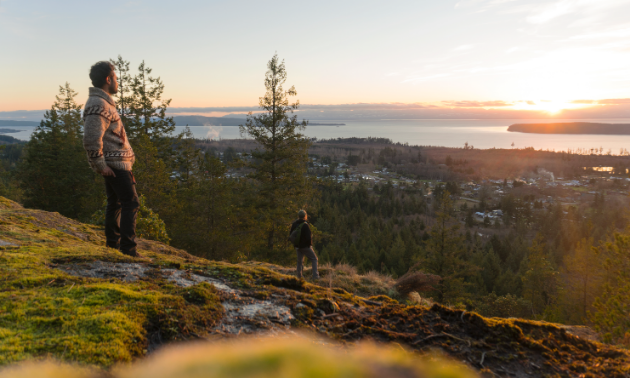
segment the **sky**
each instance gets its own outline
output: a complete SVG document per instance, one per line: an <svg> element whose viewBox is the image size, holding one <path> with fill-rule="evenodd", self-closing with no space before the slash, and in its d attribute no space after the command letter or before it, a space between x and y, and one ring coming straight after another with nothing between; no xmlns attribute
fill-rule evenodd
<svg viewBox="0 0 630 378"><path fill-rule="evenodd" d="M421 118L442 115L481 117L521 117L547 116L630 117L630 5L629 0L469 0L357 1L345 0L309 2L297 1L175 1L149 0L93 2L66 0L0 0L0 119L16 118L19 110L39 111L50 107L60 86L69 81L83 103L87 96L89 66L98 61L121 56L135 67L143 60L165 84L165 98L171 98L172 114L222 115L256 109L259 97L263 95L266 64L276 52L285 62L288 75L287 86L295 85L300 102L313 114L336 111L338 115L359 109L383 116L395 114Z"/></svg>

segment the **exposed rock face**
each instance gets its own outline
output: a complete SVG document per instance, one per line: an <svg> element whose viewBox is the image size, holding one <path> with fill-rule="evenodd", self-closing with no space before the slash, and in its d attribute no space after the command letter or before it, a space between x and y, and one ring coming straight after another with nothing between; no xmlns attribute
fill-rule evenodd
<svg viewBox="0 0 630 378"><path fill-rule="evenodd" d="M204 282L210 283L221 292L222 305L225 312L220 323L210 332L235 334L268 333L284 332L289 329L291 321L295 319L288 307L283 304L285 297L276 295L271 295L268 301L249 297L243 290L232 288L221 280L178 269L153 267L148 264L136 263L117 263L97 261L76 264L59 265L58 268L68 274L76 276L105 279L115 278L125 282L132 282L142 279L160 277L181 287L189 287Z"/></svg>

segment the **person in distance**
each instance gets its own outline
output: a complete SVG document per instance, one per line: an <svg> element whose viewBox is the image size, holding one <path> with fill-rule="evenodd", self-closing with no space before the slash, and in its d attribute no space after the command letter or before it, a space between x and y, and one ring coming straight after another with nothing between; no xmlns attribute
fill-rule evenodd
<svg viewBox="0 0 630 378"><path fill-rule="evenodd" d="M296 249L297 257L297 277L302 279L303 267L303 258L306 257L312 262L312 271L313 279L319 279L318 266L318 259L312 247L312 234L307 219L307 214L305 210L300 210L298 213L298 218L292 225L290 232L289 240L292 242Z"/></svg>

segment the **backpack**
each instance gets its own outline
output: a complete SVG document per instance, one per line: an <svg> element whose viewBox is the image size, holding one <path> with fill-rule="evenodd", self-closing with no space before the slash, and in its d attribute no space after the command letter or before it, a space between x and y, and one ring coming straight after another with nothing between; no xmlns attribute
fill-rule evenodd
<svg viewBox="0 0 630 378"><path fill-rule="evenodd" d="M301 229L303 225L307 223L308 222L304 222L297 226L296 228L290 235L288 239L294 246L294 247L298 247L301 237Z"/></svg>

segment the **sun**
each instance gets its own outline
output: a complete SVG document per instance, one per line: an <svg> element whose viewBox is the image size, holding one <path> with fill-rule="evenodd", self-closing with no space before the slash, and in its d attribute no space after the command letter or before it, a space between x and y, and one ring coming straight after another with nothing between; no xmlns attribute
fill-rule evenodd
<svg viewBox="0 0 630 378"><path fill-rule="evenodd" d="M584 108L586 106L583 104L577 104L570 101L564 100L539 100L533 101L521 102L513 106L513 109L524 110L541 111L553 116L557 115L561 113L565 110L572 109Z"/></svg>
<svg viewBox="0 0 630 378"><path fill-rule="evenodd" d="M560 113L564 110L570 108L570 104L550 101L548 102L540 102L534 107L538 110L543 111L549 114L550 115L556 115Z"/></svg>

